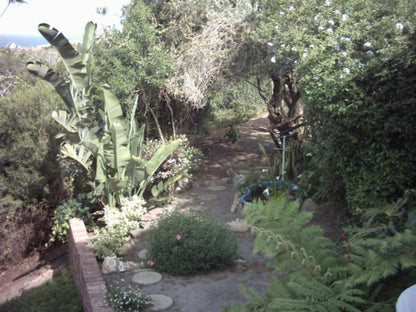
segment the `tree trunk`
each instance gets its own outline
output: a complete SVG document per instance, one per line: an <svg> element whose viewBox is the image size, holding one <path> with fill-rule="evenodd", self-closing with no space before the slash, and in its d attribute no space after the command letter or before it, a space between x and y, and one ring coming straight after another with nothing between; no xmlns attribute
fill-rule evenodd
<svg viewBox="0 0 416 312"><path fill-rule="evenodd" d="M283 88L281 82L281 78L276 74L272 74L271 78L273 85L273 92L271 97L267 104L267 108L269 113L270 127L269 131L273 140L278 148L280 145L280 137L284 135L288 135L290 131L299 128L303 120L302 110L299 103L300 93L297 88L296 80L293 71L289 71L285 77ZM285 104L288 110L287 111L287 115L283 109L283 104ZM296 132L291 138L299 139L298 135Z"/></svg>

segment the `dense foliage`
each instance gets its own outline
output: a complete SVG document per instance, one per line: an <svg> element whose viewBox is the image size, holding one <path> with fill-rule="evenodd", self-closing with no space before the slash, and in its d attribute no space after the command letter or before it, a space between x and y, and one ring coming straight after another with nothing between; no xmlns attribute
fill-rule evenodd
<svg viewBox="0 0 416 312"><path fill-rule="evenodd" d="M386 2L370 1L329 1L298 1L266 2L267 6L260 14L258 31L254 31L251 38L268 46L268 66L280 71L286 68L295 70L307 116L314 150L315 166L314 171L316 180L311 181L316 187L316 197L346 200L352 212L358 212L381 202L394 200L403 195L405 190L415 186L415 151L409 144L415 137L414 117L415 107L414 61L415 57L414 37L415 1Z"/></svg>
<svg viewBox="0 0 416 312"><path fill-rule="evenodd" d="M191 212L182 212L176 211L166 215L162 216L157 225L150 229L148 233L148 240L149 244L148 249L147 258L151 260L156 270L176 275L189 275L211 270L223 270L235 262L237 245L231 234L225 224L206 216Z"/></svg>

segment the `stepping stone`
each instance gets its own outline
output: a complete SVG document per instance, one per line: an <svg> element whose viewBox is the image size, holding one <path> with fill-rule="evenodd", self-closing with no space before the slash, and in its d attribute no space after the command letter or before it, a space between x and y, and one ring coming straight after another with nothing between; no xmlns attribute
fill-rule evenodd
<svg viewBox="0 0 416 312"><path fill-rule="evenodd" d="M139 284L146 285L154 284L160 281L162 278L161 274L160 274L157 272L150 270L146 270L148 271L143 271L136 274L132 277L132 281Z"/></svg>
<svg viewBox="0 0 416 312"><path fill-rule="evenodd" d="M226 187L225 186L215 185L216 186L211 186L210 185L209 190L216 191L222 191L226 190Z"/></svg>
<svg viewBox="0 0 416 312"><path fill-rule="evenodd" d="M147 249L144 249L138 252L138 257L141 259L146 260L147 258Z"/></svg>
<svg viewBox="0 0 416 312"><path fill-rule="evenodd" d="M247 231L248 227L247 222L246 220L241 220L237 219L233 221L227 223L229 226L231 231L234 232L243 232Z"/></svg>
<svg viewBox="0 0 416 312"><path fill-rule="evenodd" d="M200 195L198 198L202 200L212 200L217 198L218 196L210 194L203 194L205 195Z"/></svg>
<svg viewBox="0 0 416 312"><path fill-rule="evenodd" d="M152 294L148 296L152 299L152 304L149 308L149 310L155 311L162 310L169 308L173 303L173 302L172 298L169 297L164 295L158 294Z"/></svg>

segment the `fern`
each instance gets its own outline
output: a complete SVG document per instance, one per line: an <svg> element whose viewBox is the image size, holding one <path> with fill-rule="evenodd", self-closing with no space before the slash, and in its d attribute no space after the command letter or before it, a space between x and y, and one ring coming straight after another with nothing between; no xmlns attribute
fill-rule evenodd
<svg viewBox="0 0 416 312"><path fill-rule="evenodd" d="M283 311L356 312L360 311L371 312L392 311L400 292L412 284L416 273L416 260L414 248L416 244L416 237L414 228L382 236L379 231L359 229L349 237L343 234L343 239L336 244L325 237L321 228L310 224L312 213L300 211L298 201L288 201L286 196L282 194L271 198L265 203L259 201L245 207L243 215L256 233L253 252L260 252L271 259L266 264L278 272L285 273L283 277L271 279L267 296L262 296L244 288L248 302L230 307L227 311ZM379 225L372 224L373 229Z"/></svg>

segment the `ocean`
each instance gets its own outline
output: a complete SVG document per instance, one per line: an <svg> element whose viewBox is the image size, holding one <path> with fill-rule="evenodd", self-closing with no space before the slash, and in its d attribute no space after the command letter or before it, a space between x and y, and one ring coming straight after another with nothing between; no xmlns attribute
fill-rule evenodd
<svg viewBox="0 0 416 312"><path fill-rule="evenodd" d="M38 35L14 35L0 34L0 48L2 48L6 47L10 44L13 43L21 47L35 47L41 45L48 45L48 43L40 34ZM82 38L68 38L70 42L75 41L79 42Z"/></svg>

